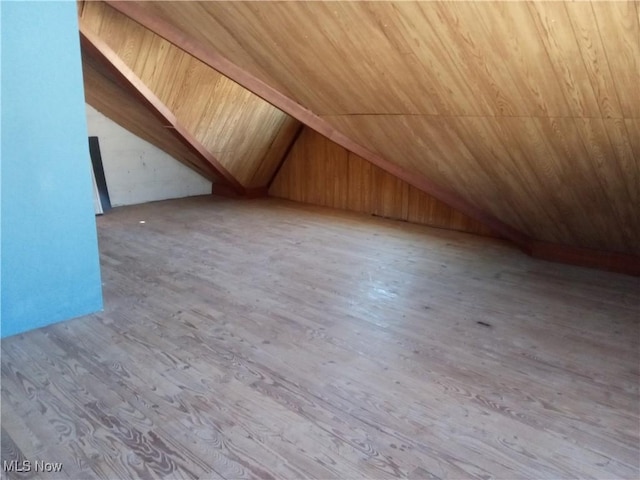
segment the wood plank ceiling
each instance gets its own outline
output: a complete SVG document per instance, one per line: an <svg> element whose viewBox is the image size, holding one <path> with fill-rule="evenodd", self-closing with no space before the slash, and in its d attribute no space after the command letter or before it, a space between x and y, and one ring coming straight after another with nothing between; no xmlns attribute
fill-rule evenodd
<svg viewBox="0 0 640 480"><path fill-rule="evenodd" d="M81 10L80 27L88 35L93 35L113 53L116 62L121 61L175 118L175 122L210 156L231 181L236 180L241 194L266 186L275 173L277 167L300 127L299 122L142 26L102 2L86 2ZM95 101L96 91L86 98L90 103ZM93 105L100 110L101 106Z"/></svg>
<svg viewBox="0 0 640 480"><path fill-rule="evenodd" d="M185 163L203 175L215 180L214 191L218 191L221 184L246 194L246 188L236 180L236 174L244 181L252 173L253 189L273 184L268 194L298 201L335 207L444 228L488 235L496 234L487 227L307 128L290 147L292 130L299 127L299 123L207 66L105 4L79 4L81 37L84 62L87 100L120 124L175 156L182 156ZM246 134L262 119L264 109L279 116L288 128L280 129L273 142L268 145L269 138L256 138L258 155L246 157L246 149L253 147ZM262 135L277 132L279 126L262 124ZM215 150L216 146L234 144L241 146L224 151ZM253 107L238 111L237 107L247 104L247 98ZM205 89L213 84L213 95ZM284 147L291 153L285 157Z"/></svg>
<svg viewBox="0 0 640 480"><path fill-rule="evenodd" d="M213 182L218 182L221 180L202 157L177 136L173 135L169 125L156 115L153 111L112 68L108 66L95 49L83 39L82 44L82 60L85 94L86 101L95 108L126 129L166 152L179 161Z"/></svg>
<svg viewBox="0 0 640 480"><path fill-rule="evenodd" d="M123 11L139 12L170 28L199 51L210 51L229 59L239 68L321 118L334 128L411 176L426 178L535 240L611 252L640 255L640 93L640 32L637 1L590 2L109 2Z"/></svg>

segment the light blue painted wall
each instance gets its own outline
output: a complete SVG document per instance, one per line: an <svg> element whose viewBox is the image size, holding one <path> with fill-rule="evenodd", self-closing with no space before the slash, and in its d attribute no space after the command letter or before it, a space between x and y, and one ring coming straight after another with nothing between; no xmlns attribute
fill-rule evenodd
<svg viewBox="0 0 640 480"><path fill-rule="evenodd" d="M1 333L3 337L96 311L103 307L92 190L76 7L76 2L1 2L0 4L2 57L1 84L1 205Z"/></svg>

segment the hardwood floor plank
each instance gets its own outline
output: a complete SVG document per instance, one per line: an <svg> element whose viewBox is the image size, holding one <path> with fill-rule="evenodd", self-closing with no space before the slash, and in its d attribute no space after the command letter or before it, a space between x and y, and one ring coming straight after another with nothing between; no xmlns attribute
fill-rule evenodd
<svg viewBox="0 0 640 480"><path fill-rule="evenodd" d="M640 283L633 277L537 261L498 240L271 199L239 201L202 197L120 208L98 219L105 311L2 340L2 459L63 461L64 469L53 477L31 471L28 478L181 478L637 478L640 473ZM26 478L12 472L1 478Z"/></svg>

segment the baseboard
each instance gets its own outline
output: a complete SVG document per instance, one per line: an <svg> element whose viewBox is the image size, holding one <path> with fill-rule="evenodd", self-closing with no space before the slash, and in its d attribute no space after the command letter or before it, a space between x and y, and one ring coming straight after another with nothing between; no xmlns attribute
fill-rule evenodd
<svg viewBox="0 0 640 480"><path fill-rule="evenodd" d="M636 276L640 276L640 257L634 255L611 252L607 252L583 248L538 241L532 241L528 252L532 257L550 261L606 270Z"/></svg>
<svg viewBox="0 0 640 480"><path fill-rule="evenodd" d="M238 192L231 185L216 183L212 183L212 194L231 198L244 199L259 198L268 196L268 187L243 188L242 192Z"/></svg>

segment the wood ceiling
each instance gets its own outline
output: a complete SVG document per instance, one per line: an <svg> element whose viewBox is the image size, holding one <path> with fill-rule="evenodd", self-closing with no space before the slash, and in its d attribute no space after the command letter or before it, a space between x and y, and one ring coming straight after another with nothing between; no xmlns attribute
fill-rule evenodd
<svg viewBox="0 0 640 480"><path fill-rule="evenodd" d="M640 65L639 2L109 2L111 5L300 120L363 157L484 222L529 250L535 250L542 242L640 256ZM138 75L175 89L160 72L169 70L176 57L167 64L133 55L135 41L168 53L175 46L143 35L132 43L102 25L93 25ZM187 100L182 91L165 93L161 84L156 92L164 102L186 111L203 102L202 96ZM237 140L237 150L256 154L271 172L264 148L249 141ZM238 173L245 186L252 186L250 178L265 179L268 175ZM210 147L230 170L236 167L220 153L232 149ZM283 118L263 106L266 119ZM197 73L198 83L208 74ZM205 133L198 140L207 145Z"/></svg>
<svg viewBox="0 0 640 480"><path fill-rule="evenodd" d="M174 118L175 122L209 159L221 173L240 193L264 186L271 180L278 165L300 127L299 122L142 26L102 2L87 2L81 10L80 25L84 35L103 45L116 65L121 62L125 70L129 70Z"/></svg>
<svg viewBox="0 0 640 480"><path fill-rule="evenodd" d="M117 72L110 65L92 45L83 36L81 44L82 60L85 94L86 101L95 108L106 115L121 126L166 152L179 161L213 182L220 182L219 177L210 167L205 160L178 136L174 134L165 120L153 112L153 110L129 83Z"/></svg>

